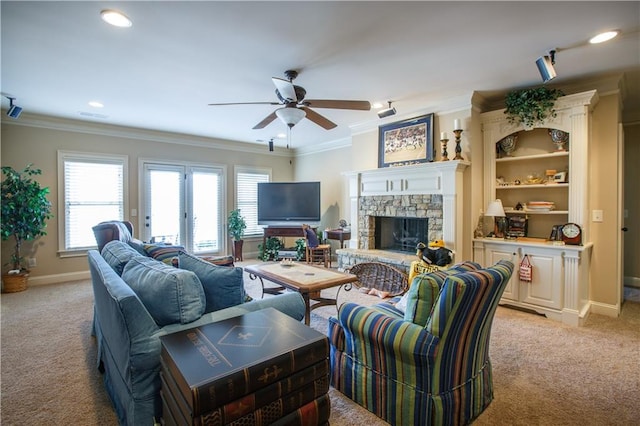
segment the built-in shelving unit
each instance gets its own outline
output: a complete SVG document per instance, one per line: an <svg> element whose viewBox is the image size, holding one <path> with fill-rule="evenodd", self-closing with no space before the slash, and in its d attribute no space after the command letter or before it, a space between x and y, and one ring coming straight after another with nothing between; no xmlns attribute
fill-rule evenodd
<svg viewBox="0 0 640 426"><path fill-rule="evenodd" d="M529 130L508 122L503 110L482 113L484 156L484 206L496 199L501 199L506 215L527 215L527 238L517 239L476 238L473 245L474 260L487 267L502 259L510 260L516 265L516 269L502 296L501 303L529 309L572 325L581 325L590 311L589 292L589 278L591 243L589 238L588 203L588 161L591 111L597 100L597 92L591 91L559 98L555 105L557 115ZM547 241L553 227L569 222L579 223L583 231L583 244L578 246L565 246L555 241ZM520 281L517 267L526 254L533 265L533 281ZM552 128L569 134L568 144L560 151L549 135ZM543 211L526 209L536 201L552 203L553 209ZM500 141L508 137L512 140L517 136L515 147L509 144L509 154L500 149ZM554 178L546 174L554 170L565 175Z"/></svg>

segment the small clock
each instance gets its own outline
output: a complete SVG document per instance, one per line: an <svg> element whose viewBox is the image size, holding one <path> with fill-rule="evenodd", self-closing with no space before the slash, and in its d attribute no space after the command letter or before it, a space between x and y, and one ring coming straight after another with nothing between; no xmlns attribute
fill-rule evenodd
<svg viewBox="0 0 640 426"><path fill-rule="evenodd" d="M564 243L570 245L582 245L582 231L580 226L574 223L567 223L561 227L561 238Z"/></svg>

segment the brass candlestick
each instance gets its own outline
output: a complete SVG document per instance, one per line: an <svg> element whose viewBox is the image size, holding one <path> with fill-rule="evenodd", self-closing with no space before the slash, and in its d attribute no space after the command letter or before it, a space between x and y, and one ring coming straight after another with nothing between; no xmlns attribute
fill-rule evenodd
<svg viewBox="0 0 640 426"><path fill-rule="evenodd" d="M453 131L455 135L456 146L455 149L456 154L454 158L454 160L464 160L464 159L461 155L462 150L461 147L460 143L461 133L464 131L461 129L457 129Z"/></svg>
<svg viewBox="0 0 640 426"><path fill-rule="evenodd" d="M441 142L442 150L442 156L441 161L449 161L447 149L447 144L449 139L441 139L440 142Z"/></svg>

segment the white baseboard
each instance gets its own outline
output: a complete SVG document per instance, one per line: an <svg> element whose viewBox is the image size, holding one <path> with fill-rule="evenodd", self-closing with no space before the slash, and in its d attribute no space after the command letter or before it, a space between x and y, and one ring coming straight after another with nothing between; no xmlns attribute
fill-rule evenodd
<svg viewBox="0 0 640 426"><path fill-rule="evenodd" d="M83 271L70 273L50 275L43 276L29 277L28 286L35 286L53 284L66 282L73 281L86 280L91 278L90 271L86 270L88 271Z"/></svg>
<svg viewBox="0 0 640 426"><path fill-rule="evenodd" d="M603 315L614 318L617 318L619 315L620 307L618 304L614 305L591 301L591 313Z"/></svg>

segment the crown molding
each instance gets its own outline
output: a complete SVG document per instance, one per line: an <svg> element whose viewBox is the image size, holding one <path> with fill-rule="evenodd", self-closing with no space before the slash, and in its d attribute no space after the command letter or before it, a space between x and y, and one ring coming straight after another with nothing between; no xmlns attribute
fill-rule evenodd
<svg viewBox="0 0 640 426"><path fill-rule="evenodd" d="M280 148L276 148L273 152L267 152L266 145L259 145L245 142L208 138L185 134L157 131L145 129L90 122L29 113L23 113L18 120L5 118L3 113L0 124L49 129L54 130L130 139L198 147L202 148L231 151L264 155L272 155L286 157L291 157L291 151Z"/></svg>

